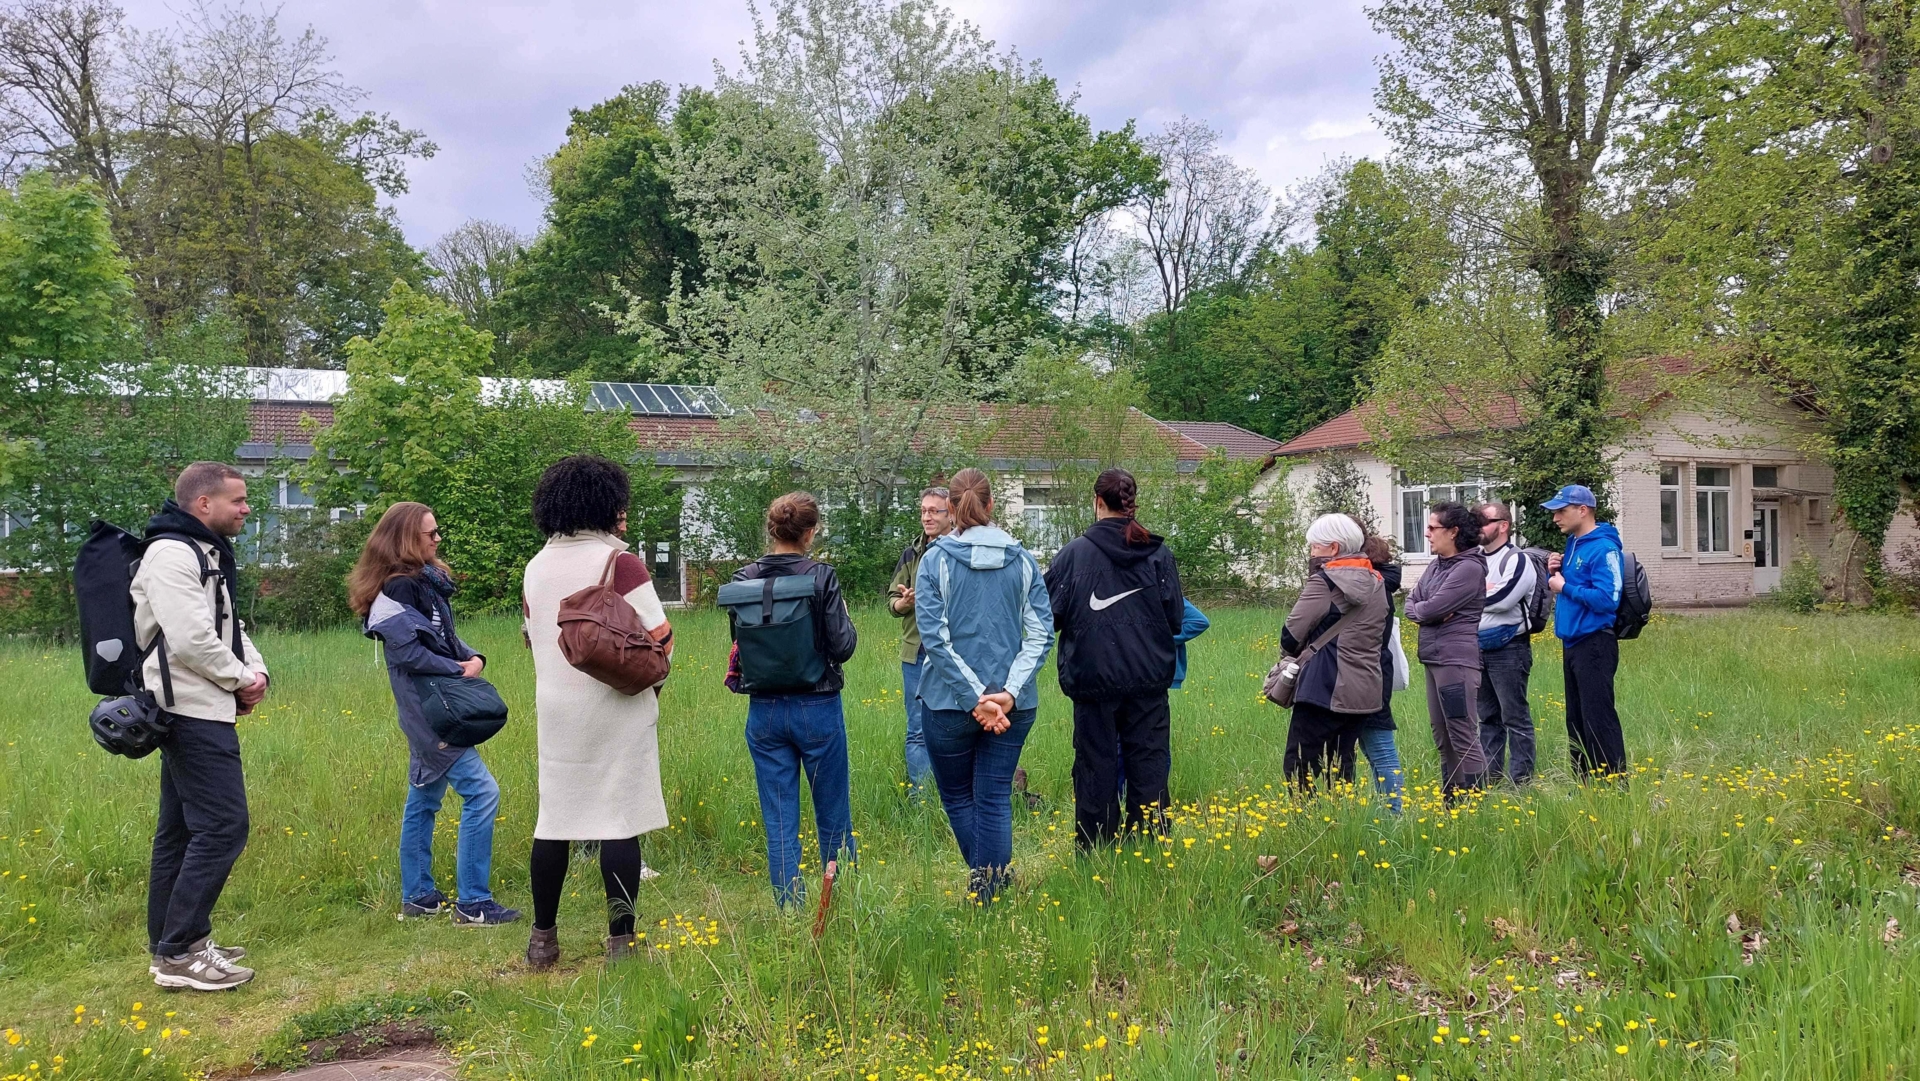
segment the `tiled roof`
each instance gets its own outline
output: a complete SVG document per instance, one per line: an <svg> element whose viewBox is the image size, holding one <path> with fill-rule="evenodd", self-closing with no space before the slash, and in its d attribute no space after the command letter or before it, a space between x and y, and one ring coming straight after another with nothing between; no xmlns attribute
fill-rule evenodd
<svg viewBox="0 0 1920 1081"><path fill-rule="evenodd" d="M1492 396L1472 407L1450 387L1448 401L1420 424L1423 434L1462 434L1473 431L1500 430L1518 427L1523 418L1521 403L1507 394ZM1379 402L1368 401L1297 436L1280 446L1276 453L1283 456L1356 448L1372 441L1368 426L1378 414ZM1639 363L1658 371L1650 371L1644 366L1623 377L1616 388L1622 398L1637 409L1664 395L1658 385L1659 375L1684 376L1701 372L1701 366L1689 357L1663 356L1642 359Z"/></svg>
<svg viewBox="0 0 1920 1081"><path fill-rule="evenodd" d="M1162 423L1207 448L1223 450L1229 459L1239 461L1262 460L1280 448L1281 442L1226 422L1188 421L1163 421Z"/></svg>
<svg viewBox="0 0 1920 1081"><path fill-rule="evenodd" d="M929 427L944 426L953 434L984 433L976 452L990 459L1046 459L1053 452L1053 407L995 404L944 408L930 412ZM728 435L719 417L635 416L628 419L642 449L658 452L690 451L709 448L725 441ZM250 441L265 444L307 444L311 440L300 424L302 416L311 416L322 428L332 423L333 407L323 404L255 401L249 405ZM1127 435L1162 441L1179 461L1198 461L1209 457L1209 448L1136 409L1128 409L1123 422Z"/></svg>

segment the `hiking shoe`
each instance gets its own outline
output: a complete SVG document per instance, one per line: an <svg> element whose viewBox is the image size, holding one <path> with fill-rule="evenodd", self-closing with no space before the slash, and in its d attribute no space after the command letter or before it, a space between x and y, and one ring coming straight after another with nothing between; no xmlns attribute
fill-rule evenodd
<svg viewBox="0 0 1920 1081"><path fill-rule="evenodd" d="M399 912L399 918L403 919L436 916L445 914L449 907L449 901L443 893L436 889L414 900L404 901Z"/></svg>
<svg viewBox="0 0 1920 1081"><path fill-rule="evenodd" d="M494 925L517 921L522 915L520 910L503 907L491 898L471 904L454 903L452 921L455 925L471 926Z"/></svg>
<svg viewBox="0 0 1920 1081"><path fill-rule="evenodd" d="M660 877L661 873L647 864L643 859L638 877L640 881L650 881Z"/></svg>
<svg viewBox="0 0 1920 1081"><path fill-rule="evenodd" d="M209 938L206 942L206 947L220 954L229 962L237 961L247 956L247 950L243 947L235 946L231 947L218 945ZM158 975L160 969L159 958L155 955L149 968L150 975Z"/></svg>
<svg viewBox="0 0 1920 1081"><path fill-rule="evenodd" d="M254 971L233 963L213 946L210 939L202 939L181 956L157 956L153 974L155 985L165 988L187 988L203 991L220 991L235 988L253 979Z"/></svg>
<svg viewBox="0 0 1920 1081"><path fill-rule="evenodd" d="M534 970L544 970L552 968L560 958L560 951L557 940L557 928L540 929L536 927L531 929L529 942L525 954L525 959L529 967Z"/></svg>

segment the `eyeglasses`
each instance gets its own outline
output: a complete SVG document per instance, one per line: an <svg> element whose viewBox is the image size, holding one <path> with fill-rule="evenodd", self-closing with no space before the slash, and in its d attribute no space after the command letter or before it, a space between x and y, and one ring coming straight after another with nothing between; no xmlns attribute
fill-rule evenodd
<svg viewBox="0 0 1920 1081"><path fill-rule="evenodd" d="M437 541L441 540L443 537L441 530L437 529L423 531L423 535Z"/></svg>

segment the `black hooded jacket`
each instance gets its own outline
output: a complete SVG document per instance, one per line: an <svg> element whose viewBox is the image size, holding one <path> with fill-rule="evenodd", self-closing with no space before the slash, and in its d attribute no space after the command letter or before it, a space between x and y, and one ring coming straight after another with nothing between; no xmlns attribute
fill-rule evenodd
<svg viewBox="0 0 1920 1081"><path fill-rule="evenodd" d="M1182 624L1184 601L1174 558L1158 535L1141 544L1128 544L1125 535L1130 518L1117 517L1098 520L1082 535L1067 544L1053 559L1045 575L1055 626L1059 633L1058 677L1063 693L1074 700L1099 701L1166 692L1174 677L1177 635Z"/></svg>

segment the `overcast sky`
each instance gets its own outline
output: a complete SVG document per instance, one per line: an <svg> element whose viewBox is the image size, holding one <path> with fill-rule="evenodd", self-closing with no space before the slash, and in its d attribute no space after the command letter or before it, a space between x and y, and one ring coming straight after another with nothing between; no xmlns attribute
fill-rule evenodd
<svg viewBox="0 0 1920 1081"><path fill-rule="evenodd" d="M526 166L559 145L570 108L605 99L625 84L648 81L710 84L716 59L733 69L751 26L745 0L582 0L549 4L501 0L284 0L281 24L291 34L310 24L329 40L340 71L370 94L363 105L425 131L441 148L434 158L411 167L411 189L396 205L410 241L423 246L469 218L487 218L531 233L539 227L542 206L526 185ZM950 0L952 7L1002 47L1014 49L1081 96L1081 106L1101 129L1137 119L1146 132L1185 113L1221 130L1232 153L1278 191L1315 173L1334 157L1381 152L1385 142L1370 120L1374 57L1384 48L1367 24L1359 0L1271 2L1264 0ZM146 30L168 25L184 4L162 0L125 0L129 23Z"/></svg>

